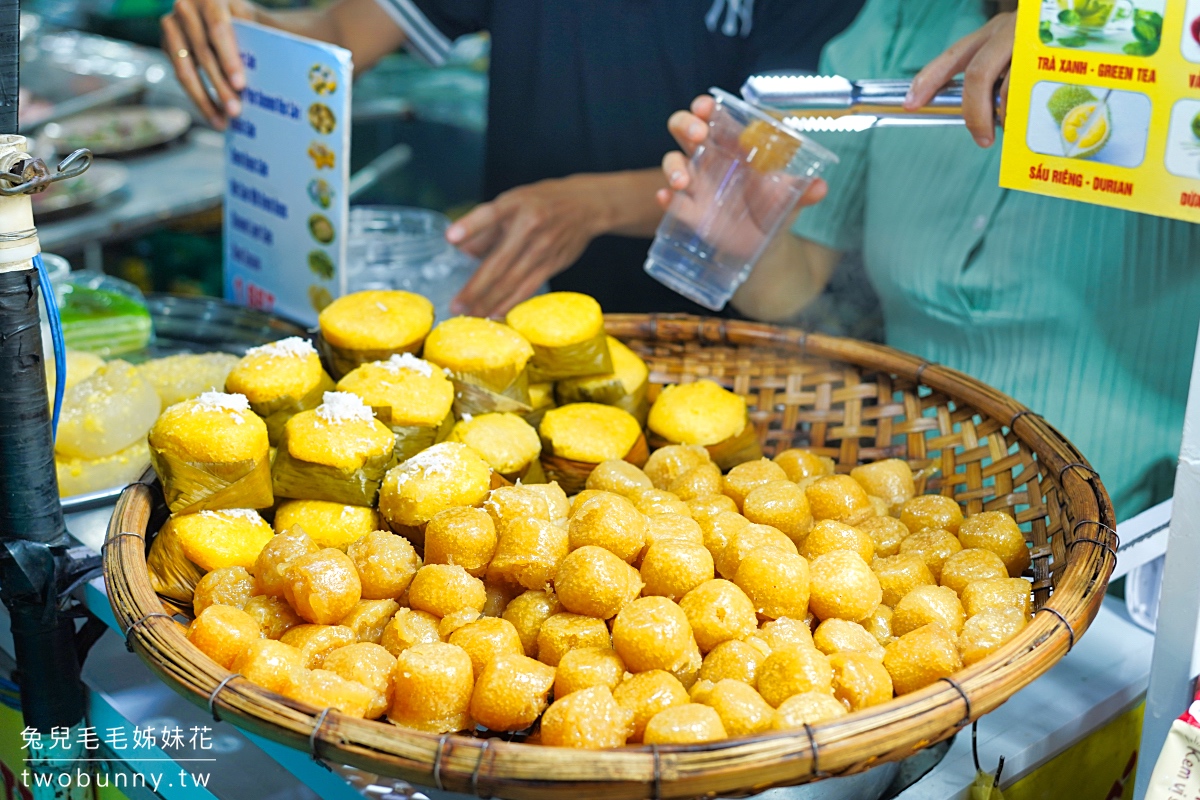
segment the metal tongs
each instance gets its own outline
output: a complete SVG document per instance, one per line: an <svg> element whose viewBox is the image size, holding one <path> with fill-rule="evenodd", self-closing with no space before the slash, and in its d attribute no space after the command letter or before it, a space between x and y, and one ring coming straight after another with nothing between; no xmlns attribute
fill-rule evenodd
<svg viewBox="0 0 1200 800"><path fill-rule="evenodd" d="M746 101L765 109L782 113L785 124L802 131L862 131L875 127L963 125L962 110L962 81L948 83L925 107L911 111L904 108L903 103L911 85L911 81L890 79L852 81L840 76L754 75L744 83L740 93ZM998 91L994 102L999 107Z"/></svg>

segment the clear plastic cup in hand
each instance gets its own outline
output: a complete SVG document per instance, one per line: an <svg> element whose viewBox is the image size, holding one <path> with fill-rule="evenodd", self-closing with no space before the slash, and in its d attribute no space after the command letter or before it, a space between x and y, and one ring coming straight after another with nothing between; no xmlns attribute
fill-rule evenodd
<svg viewBox="0 0 1200 800"><path fill-rule="evenodd" d="M715 88L710 90L716 101L707 141L695 151L689 163L690 185L685 191L676 192L659 226L645 264L645 271L666 286L700 305L715 311L722 309L748 276L777 232L826 165L838 162L835 155L779 120L728 93Z"/></svg>

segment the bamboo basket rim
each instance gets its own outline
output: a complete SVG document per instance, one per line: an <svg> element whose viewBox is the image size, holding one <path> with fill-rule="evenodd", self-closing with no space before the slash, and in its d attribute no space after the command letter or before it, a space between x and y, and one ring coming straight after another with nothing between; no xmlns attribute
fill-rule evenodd
<svg viewBox="0 0 1200 800"><path fill-rule="evenodd" d="M959 372L885 346L764 324L682 315L609 314L606 318L607 333L622 339L760 347L849 365L920 384L1001 424L1036 456L1039 467L1035 485L1055 487L1063 497L1065 564L1052 593L1017 636L987 658L925 688L836 720L802 728L700 745L640 746L590 752L582 759L578 751L492 739L421 733L312 707L274 694L218 666L188 642L185 633L150 587L144 554L152 507L152 488L146 481L131 485L119 498L107 534L102 556L110 603L128 644L162 680L188 699L251 732L329 760L441 790L525 800L556 797L565 789L616 800L753 794L771 788L862 771L883 762L897 760L948 737L995 708L1046 671L1072 648L1097 614L1116 561L1115 517L1108 493L1084 456L1038 414L998 391Z"/></svg>

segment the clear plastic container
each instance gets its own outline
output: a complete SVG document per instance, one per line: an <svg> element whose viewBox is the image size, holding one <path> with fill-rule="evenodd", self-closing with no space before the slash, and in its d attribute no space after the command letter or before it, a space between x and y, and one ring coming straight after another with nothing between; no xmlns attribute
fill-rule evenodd
<svg viewBox="0 0 1200 800"><path fill-rule="evenodd" d="M444 215L430 210L409 207L357 206L350 209L347 251L347 292L375 289L398 289L423 294L434 304L438 319L448 319L450 302L475 271L478 262L455 248L446 241L445 232L451 221Z"/></svg>
<svg viewBox="0 0 1200 800"><path fill-rule="evenodd" d="M696 151L690 162L691 183L687 191L676 193L658 229L644 266L647 273L676 292L711 310L721 310L748 276L778 230L797 205L804 192L826 165L838 162L834 154L760 110L719 89L710 90L716 100L707 142Z"/></svg>

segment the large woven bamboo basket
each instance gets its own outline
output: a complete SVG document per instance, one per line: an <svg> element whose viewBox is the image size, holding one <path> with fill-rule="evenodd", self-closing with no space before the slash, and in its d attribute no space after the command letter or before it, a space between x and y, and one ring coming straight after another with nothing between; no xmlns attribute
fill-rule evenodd
<svg viewBox="0 0 1200 800"><path fill-rule="evenodd" d="M1030 543L1036 612L1030 625L992 656L924 689L843 718L804 729L692 746L631 747L588 754L491 738L426 735L307 706L278 696L226 671L191 646L149 585L145 556L147 542L162 521L153 486L138 484L127 489L113 514L103 561L110 602L131 646L166 683L219 718L323 759L450 791L516 800L547 800L570 796L633 800L745 794L861 771L883 762L899 760L944 739L995 708L1046 671L1071 648L1096 615L1117 556L1113 509L1099 478L1079 452L1042 418L1003 394L964 375L886 347L766 325L678 316L609 315L608 330L644 356L651 367L652 397L666 384L710 377L748 398L754 425L768 455L791 446L807 446L834 458L843 472L861 462L899 456L932 476L924 489L955 498L967 513L999 509L1015 514Z"/></svg>

